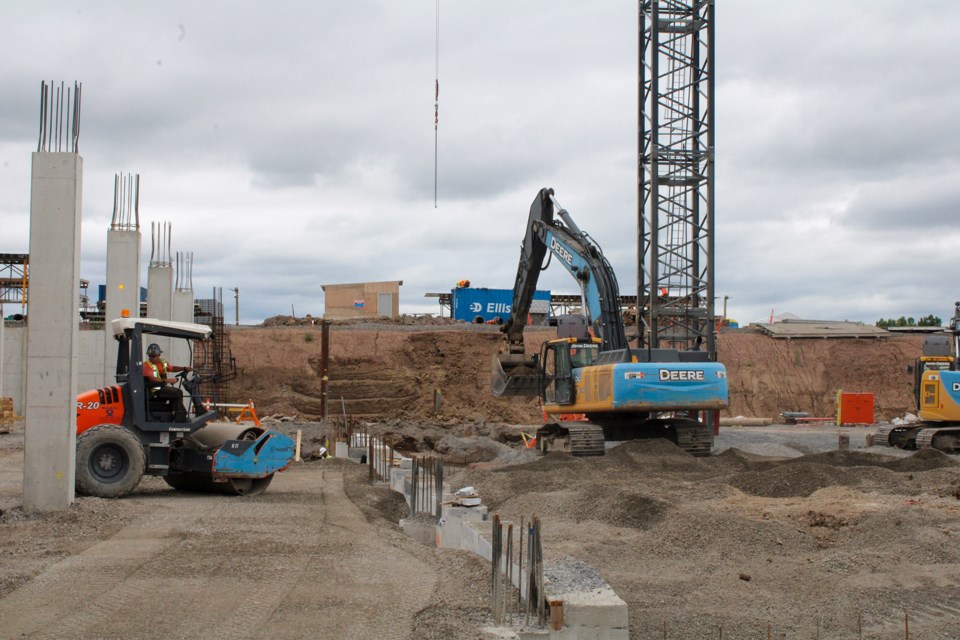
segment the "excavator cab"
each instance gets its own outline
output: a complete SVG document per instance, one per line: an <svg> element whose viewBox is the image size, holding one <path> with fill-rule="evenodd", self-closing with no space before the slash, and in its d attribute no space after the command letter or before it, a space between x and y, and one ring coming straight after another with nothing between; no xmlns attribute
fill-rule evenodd
<svg viewBox="0 0 960 640"><path fill-rule="evenodd" d="M545 390L544 367L555 367L546 361L548 354L554 359L561 357L569 361L569 368L583 367L592 364L599 353L600 341L590 336L587 318L580 314L565 314L550 319L550 325L557 328L557 340L542 344L541 353L530 356L525 354L503 353L494 355L492 362L491 385L494 395L500 397L544 397ZM569 351L566 355L560 356L544 347L563 344ZM551 378L551 388L556 389L557 378ZM560 386L565 386L566 382L560 382Z"/></svg>
<svg viewBox="0 0 960 640"><path fill-rule="evenodd" d="M599 354L599 340L584 341L574 338L567 338L545 342L541 349L540 360L543 364L540 373L540 395L543 402L549 404L568 405L575 403L575 383L574 370L593 365Z"/></svg>

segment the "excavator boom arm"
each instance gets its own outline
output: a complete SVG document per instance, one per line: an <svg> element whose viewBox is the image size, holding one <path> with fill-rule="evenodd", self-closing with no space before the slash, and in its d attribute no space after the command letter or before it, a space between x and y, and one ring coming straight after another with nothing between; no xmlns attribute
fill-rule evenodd
<svg viewBox="0 0 960 640"><path fill-rule="evenodd" d="M545 260L549 251L577 281L581 292L582 307L593 335L601 340L601 351L626 349L627 344L620 307L618 284L612 268L597 245L573 221L568 212L557 203L552 189L543 188L538 194L531 206L516 277L510 316L501 328L505 338L499 353L492 359L491 386L496 396L534 396L538 393L537 357L525 355L523 333L541 271L545 268Z"/></svg>
<svg viewBox="0 0 960 640"><path fill-rule="evenodd" d="M509 353L523 353L523 331L548 249L577 281L580 288L583 309L594 335L602 340L601 350L606 351L626 348L627 344L620 307L618 283L612 268L600 249L574 222L567 211L556 205L556 213L566 225L555 219L555 201L553 189L543 188L532 204L522 248L514 290L511 314L502 327Z"/></svg>
<svg viewBox="0 0 960 640"><path fill-rule="evenodd" d="M523 353L523 332L547 250L546 245L535 230L542 224L553 225L553 205L549 197L552 193L552 189L541 189L531 206L525 235L521 249L521 253L513 293L511 313L501 328L505 338L505 353Z"/></svg>

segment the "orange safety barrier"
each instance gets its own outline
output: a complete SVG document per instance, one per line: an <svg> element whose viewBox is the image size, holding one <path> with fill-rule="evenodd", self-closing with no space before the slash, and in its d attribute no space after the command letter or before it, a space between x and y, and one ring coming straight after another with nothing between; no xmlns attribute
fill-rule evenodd
<svg viewBox="0 0 960 640"><path fill-rule="evenodd" d="M525 448L530 449L534 448L536 445L536 436L528 434L522 431L520 432Z"/></svg>
<svg viewBox="0 0 960 640"><path fill-rule="evenodd" d="M249 400L247 404L215 403L210 402L209 399L205 399L204 404L207 408L213 408L227 412L239 412L235 422L238 423L245 421L251 421L258 427L262 426L260 421L256 413L253 400Z"/></svg>
<svg viewBox="0 0 960 640"><path fill-rule="evenodd" d="M256 413L253 401L251 400L248 405L242 408L238 415L236 422L239 423L245 419L251 420L258 427L262 426L260 421Z"/></svg>

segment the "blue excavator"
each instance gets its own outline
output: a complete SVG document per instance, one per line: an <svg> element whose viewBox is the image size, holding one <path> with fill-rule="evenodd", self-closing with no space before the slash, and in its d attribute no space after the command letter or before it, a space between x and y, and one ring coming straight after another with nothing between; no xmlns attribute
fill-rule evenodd
<svg viewBox="0 0 960 640"><path fill-rule="evenodd" d="M713 420L702 419L728 407L728 385L724 365L711 360L707 351L654 348L631 348L626 335L617 280L611 266L596 243L574 223L569 213L559 205L552 189L541 189L531 206L514 288L511 315L501 327L503 341L499 353L492 358L491 389L497 397L538 397L548 421L538 430L537 439L541 451L561 450L577 456L604 455L606 441L664 437L695 456L709 456L713 446ZM580 286L583 314L557 317L557 338L544 342L538 354L526 354L523 333L540 273L554 256Z"/></svg>

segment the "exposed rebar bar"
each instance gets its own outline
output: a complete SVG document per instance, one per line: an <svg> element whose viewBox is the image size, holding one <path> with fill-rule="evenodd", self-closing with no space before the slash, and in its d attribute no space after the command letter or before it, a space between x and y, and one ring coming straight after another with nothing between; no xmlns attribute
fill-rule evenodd
<svg viewBox="0 0 960 640"><path fill-rule="evenodd" d="M139 214L138 210L139 200L139 188L140 178L139 174L131 175L115 174L114 201L110 230L139 230Z"/></svg>
<svg viewBox="0 0 960 640"><path fill-rule="evenodd" d="M172 256L171 249L172 223L168 222L151 222L151 253L150 266L155 267L172 267L171 256ZM222 300L222 291L219 299ZM217 299L216 294L213 298Z"/></svg>
<svg viewBox="0 0 960 640"><path fill-rule="evenodd" d="M40 129L38 137L38 152L50 153L55 152L78 153L81 104L81 84L77 82L70 88L62 81L58 87L54 82L41 81Z"/></svg>

